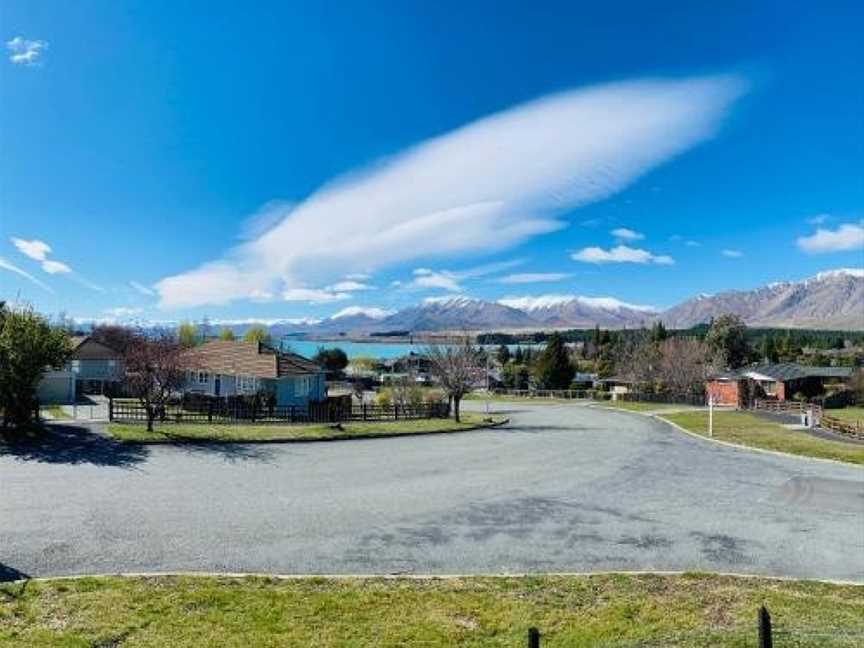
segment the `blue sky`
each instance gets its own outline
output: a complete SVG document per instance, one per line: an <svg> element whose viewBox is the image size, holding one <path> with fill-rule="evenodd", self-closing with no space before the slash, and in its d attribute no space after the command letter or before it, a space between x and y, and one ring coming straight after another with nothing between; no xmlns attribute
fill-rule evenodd
<svg viewBox="0 0 864 648"><path fill-rule="evenodd" d="M0 297L28 301L46 313L88 317L138 317L156 320L321 317L351 306L393 310L428 297L462 294L491 299L560 294L611 296L630 303L667 306L698 293L806 277L824 269L864 266L864 122L860 72L864 51L859 29L864 13L855 3L725 3L693 9L692 3L473 3L301 2L285 3L7 2L0 5L4 55L0 67Z"/></svg>

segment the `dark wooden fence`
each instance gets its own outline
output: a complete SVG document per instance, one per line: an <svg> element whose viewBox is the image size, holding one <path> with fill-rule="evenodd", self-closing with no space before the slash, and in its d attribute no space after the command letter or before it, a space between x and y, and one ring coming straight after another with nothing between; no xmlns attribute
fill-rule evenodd
<svg viewBox="0 0 864 648"><path fill-rule="evenodd" d="M441 418L447 418L451 412L447 403L427 403L416 405L358 405L346 406L343 401L330 401L311 404L307 407L296 406L282 407L209 401L203 403L169 404L155 407L155 419L162 423L242 423L246 424L291 423L332 423L352 421L378 421ZM147 421L147 408L138 401L112 398L109 402L109 419L113 421L143 423Z"/></svg>
<svg viewBox="0 0 864 648"><path fill-rule="evenodd" d="M495 389L491 392L498 395L537 399L593 400L598 401L607 401L613 398L613 394L607 391L595 390L527 390ZM645 393L641 392L629 392L614 394L616 400L651 402L671 404L684 404L700 406L706 405L706 399L704 394L679 394L664 392Z"/></svg>

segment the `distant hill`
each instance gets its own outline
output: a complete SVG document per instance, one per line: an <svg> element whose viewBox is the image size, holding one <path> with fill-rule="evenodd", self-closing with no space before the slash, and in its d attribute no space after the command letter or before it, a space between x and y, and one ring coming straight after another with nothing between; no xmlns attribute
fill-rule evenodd
<svg viewBox="0 0 864 648"><path fill-rule="evenodd" d="M864 330L864 270L854 269L842 269L821 273L803 281L774 283L748 291L728 291L713 295L699 295L659 314L658 318L670 328L685 328L708 321L712 318L724 313L734 313L742 317L751 326L853 330Z"/></svg>

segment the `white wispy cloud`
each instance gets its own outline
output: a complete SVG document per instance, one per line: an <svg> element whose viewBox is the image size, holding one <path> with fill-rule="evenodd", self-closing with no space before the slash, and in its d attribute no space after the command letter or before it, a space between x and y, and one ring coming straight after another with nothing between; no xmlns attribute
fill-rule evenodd
<svg viewBox="0 0 864 648"><path fill-rule="evenodd" d="M26 39L19 35L6 42L6 46L10 53L9 60L15 65L36 66L40 64L43 52L49 47L47 41Z"/></svg>
<svg viewBox="0 0 864 648"><path fill-rule="evenodd" d="M462 288L457 277L452 273L445 271L434 271L423 268L414 270L414 278L408 285L409 288L442 289L455 292L460 292Z"/></svg>
<svg viewBox="0 0 864 648"><path fill-rule="evenodd" d="M35 261L39 262L43 271L49 274L72 274L72 269L65 263L52 259L47 258L52 251L51 246L43 241L37 239L29 240L13 237L10 239L13 244L22 254ZM87 280L76 275L72 278L84 285L93 286Z"/></svg>
<svg viewBox="0 0 864 648"><path fill-rule="evenodd" d="M645 239L644 234L635 231L624 227L611 230L611 234L617 239L624 241L635 241Z"/></svg>
<svg viewBox="0 0 864 648"><path fill-rule="evenodd" d="M515 273L497 279L497 283L508 284L526 284L552 282L558 282L573 276L569 273Z"/></svg>
<svg viewBox="0 0 864 648"><path fill-rule="evenodd" d="M349 299L350 295L346 293L333 292L323 289L294 288L284 290L282 296L283 300L291 302L304 302L312 304L322 304Z"/></svg>
<svg viewBox="0 0 864 648"><path fill-rule="evenodd" d="M808 253L821 253L849 251L864 249L864 221L857 223L849 223L840 225L837 229L818 228L816 232L810 236L798 237L797 242L798 247Z"/></svg>
<svg viewBox="0 0 864 648"><path fill-rule="evenodd" d="M361 291L374 289L374 286L354 280L349 280L347 279L326 287L326 291L343 292Z"/></svg>
<svg viewBox="0 0 864 648"><path fill-rule="evenodd" d="M743 252L739 250L735 249L727 249L729 248L721 250L721 255L730 258L739 258L743 257Z"/></svg>
<svg viewBox="0 0 864 648"><path fill-rule="evenodd" d="M24 278L43 289L54 294L54 291L47 285L29 273L10 262L2 257L0 257L0 269L3 269L18 275Z"/></svg>
<svg viewBox="0 0 864 648"><path fill-rule="evenodd" d="M383 319L395 313L396 311L375 307L349 306L332 315L330 319L338 319L361 315L374 319Z"/></svg>
<svg viewBox="0 0 864 648"><path fill-rule="evenodd" d="M146 296L154 296L155 294L154 290L138 282L133 280L134 281L129 281L129 285L136 291L140 294Z"/></svg>
<svg viewBox="0 0 864 648"><path fill-rule="evenodd" d="M656 255L646 250L619 245L608 250L598 247L587 247L570 255L573 260L594 264L615 263L627 263L669 265L674 264L674 260L669 255Z"/></svg>
<svg viewBox="0 0 864 648"><path fill-rule="evenodd" d="M378 165L330 183L296 206L276 206L277 224L257 238L229 251L224 257L184 273L164 278L156 286L163 308L225 303L247 298L253 289L279 291L305 286L325 286L350 272L371 272L403 262L473 253L487 254L511 247L531 237L565 227L561 217L572 209L613 195L653 168L712 136L733 102L744 92L744 81L731 75L670 80L644 80L607 84L555 94L479 120L418 145Z"/></svg>
<svg viewBox="0 0 864 648"><path fill-rule="evenodd" d="M806 223L813 225L819 225L823 224L828 221L832 217L828 214L819 214L806 219Z"/></svg>

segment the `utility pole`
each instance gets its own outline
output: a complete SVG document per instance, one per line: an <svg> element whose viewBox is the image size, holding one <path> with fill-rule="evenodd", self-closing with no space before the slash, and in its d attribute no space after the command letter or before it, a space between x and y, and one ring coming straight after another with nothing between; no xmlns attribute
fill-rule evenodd
<svg viewBox="0 0 864 648"><path fill-rule="evenodd" d="M709 437L713 437L713 417L714 399L714 395L709 395L708 403L709 407L709 424L708 429Z"/></svg>

